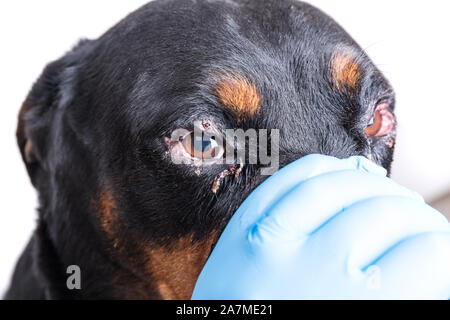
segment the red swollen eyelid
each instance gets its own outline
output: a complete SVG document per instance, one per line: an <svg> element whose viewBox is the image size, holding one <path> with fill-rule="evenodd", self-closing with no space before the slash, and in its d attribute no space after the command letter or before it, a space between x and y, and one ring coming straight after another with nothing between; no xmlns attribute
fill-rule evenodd
<svg viewBox="0 0 450 320"><path fill-rule="evenodd" d="M381 103L375 111L374 120L373 124L366 128L364 132L368 136L376 137L380 137L388 135L392 130L394 126L395 120L394 116L389 110L389 103Z"/></svg>

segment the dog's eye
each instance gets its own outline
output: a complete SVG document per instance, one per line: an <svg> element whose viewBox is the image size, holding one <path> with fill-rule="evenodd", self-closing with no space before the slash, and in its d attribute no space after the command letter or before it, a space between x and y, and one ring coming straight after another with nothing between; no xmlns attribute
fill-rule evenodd
<svg viewBox="0 0 450 320"><path fill-rule="evenodd" d="M389 105L387 102L383 102L378 105L372 118L364 132L367 136L374 137L380 137L388 135L394 127L395 123L395 118L393 114L389 110Z"/></svg>
<svg viewBox="0 0 450 320"><path fill-rule="evenodd" d="M204 134L197 134L197 135L192 132L184 137L181 142L185 150L193 157L199 159L215 159L219 158L223 156L224 150L223 146L219 144L216 138L208 136Z"/></svg>

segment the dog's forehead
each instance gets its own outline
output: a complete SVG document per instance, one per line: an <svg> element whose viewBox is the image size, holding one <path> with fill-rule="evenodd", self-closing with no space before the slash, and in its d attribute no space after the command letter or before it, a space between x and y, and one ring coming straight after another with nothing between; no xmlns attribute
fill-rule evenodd
<svg viewBox="0 0 450 320"><path fill-rule="evenodd" d="M297 60L292 63L304 61L310 63L321 58L321 53L331 53L334 47L344 45L357 48L356 44L346 32L329 17L319 10L303 2L271 0L259 1L231 0L196 0L194 1L154 1L122 21L111 33L110 39L118 41L117 46L129 55L146 58L147 62L155 66L187 70L191 64L193 70L209 65L219 64L214 67L223 67L224 64L250 71L259 72L257 64L263 64L268 72L283 60Z"/></svg>
<svg viewBox="0 0 450 320"><path fill-rule="evenodd" d="M200 92L214 98L221 106L236 116L237 125L255 117L260 117L262 122L281 127L299 123L299 113L304 112L303 117L314 116L316 110L311 109L311 105L321 108L331 102L327 100L332 92L343 93L351 98L361 86L368 67L372 68L371 63L359 47L344 30L320 10L299 1L213 1L200 0L191 2L177 2L167 1L167 9L160 1L157 13L151 4L138 15L127 18L128 22L138 33L133 36L128 50L130 54L141 58L145 49L145 63L140 58L136 64L144 63L140 71L147 73L153 96L150 100L155 101L154 91L159 92L165 110L173 111L184 107L184 98ZM179 102L172 102L179 97Z"/></svg>

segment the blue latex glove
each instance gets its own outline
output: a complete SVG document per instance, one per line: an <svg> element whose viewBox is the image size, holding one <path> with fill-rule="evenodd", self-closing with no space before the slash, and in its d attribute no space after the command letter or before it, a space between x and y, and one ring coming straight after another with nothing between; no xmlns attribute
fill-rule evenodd
<svg viewBox="0 0 450 320"><path fill-rule="evenodd" d="M388 178L384 169L361 157L354 157L344 160L318 155L312 155L303 158L277 172L254 191L238 210L228 224L199 277L192 299L450 299L450 225L446 218L426 204L419 195L398 185Z"/></svg>

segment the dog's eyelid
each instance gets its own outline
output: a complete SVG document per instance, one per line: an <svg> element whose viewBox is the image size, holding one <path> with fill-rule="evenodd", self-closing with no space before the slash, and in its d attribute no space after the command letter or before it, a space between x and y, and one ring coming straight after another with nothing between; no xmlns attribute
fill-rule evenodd
<svg viewBox="0 0 450 320"><path fill-rule="evenodd" d="M395 116L392 112L390 102L385 100L381 100L376 106L370 121L368 122L367 126L364 131L365 134L370 137L379 137L388 135L392 131L395 126Z"/></svg>
<svg viewBox="0 0 450 320"><path fill-rule="evenodd" d="M388 91L381 94L370 102L369 104L365 103L361 104L360 114L362 118L369 122L374 119L377 108L382 105L388 105L388 110L393 111L394 111L395 103L395 99L392 91Z"/></svg>
<svg viewBox="0 0 450 320"><path fill-rule="evenodd" d="M380 105L382 103L388 103L388 104L393 106L395 103L395 95L391 88L387 90L382 92L376 97L375 101L376 101L374 110L375 108L376 110L376 106Z"/></svg>

